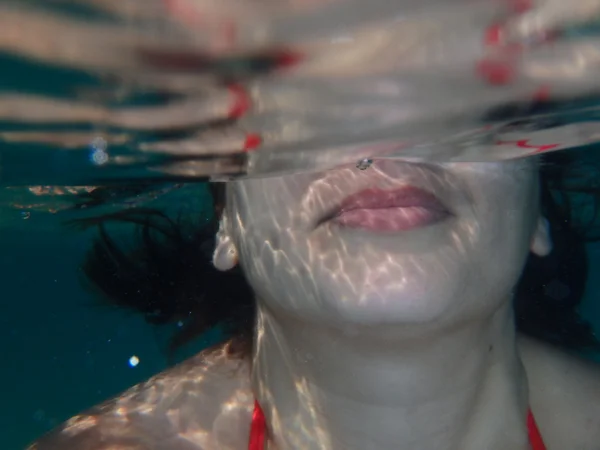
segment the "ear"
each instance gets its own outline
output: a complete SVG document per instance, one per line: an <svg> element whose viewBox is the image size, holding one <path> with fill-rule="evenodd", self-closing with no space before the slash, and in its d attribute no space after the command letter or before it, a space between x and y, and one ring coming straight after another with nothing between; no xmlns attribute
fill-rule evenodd
<svg viewBox="0 0 600 450"><path fill-rule="evenodd" d="M545 218L540 216L537 222L537 225L534 231L531 241L530 248L531 252L540 257L547 256L552 250L553 246L550 234L550 227L548 222Z"/></svg>
<svg viewBox="0 0 600 450"><path fill-rule="evenodd" d="M213 264L218 270L225 271L232 269L238 264L238 251L231 237L229 225L226 212L224 210L220 220L219 227L216 238L216 244L213 256Z"/></svg>

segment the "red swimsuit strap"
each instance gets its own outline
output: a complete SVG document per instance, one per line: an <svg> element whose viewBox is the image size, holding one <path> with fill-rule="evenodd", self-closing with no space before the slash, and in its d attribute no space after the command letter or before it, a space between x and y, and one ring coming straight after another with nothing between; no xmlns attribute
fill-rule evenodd
<svg viewBox="0 0 600 450"><path fill-rule="evenodd" d="M546 448L534 417L532 411L528 409L527 421L527 425L529 437L530 444L532 450L546 450Z"/></svg>
<svg viewBox="0 0 600 450"><path fill-rule="evenodd" d="M266 439L266 422L264 414L258 402L256 400L252 420L250 434L250 438L248 450L264 450ZM531 410L529 410L527 417L527 425L531 450L546 450L546 448Z"/></svg>
<svg viewBox="0 0 600 450"><path fill-rule="evenodd" d="M266 436L266 422L264 414L258 402L255 399L255 404L252 419L251 425L249 445L248 450L264 450L265 446Z"/></svg>

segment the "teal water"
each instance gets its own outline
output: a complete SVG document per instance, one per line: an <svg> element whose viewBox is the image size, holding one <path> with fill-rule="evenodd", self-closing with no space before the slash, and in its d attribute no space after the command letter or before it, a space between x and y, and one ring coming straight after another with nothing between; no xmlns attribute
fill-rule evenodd
<svg viewBox="0 0 600 450"><path fill-rule="evenodd" d="M94 295L84 287L79 271L79 265L95 232L79 232L62 225L59 216L34 211L27 220L16 209L11 220L5 219L0 227L0 350L2 365L0 376L3 406L0 410L0 449L5 450L18 450L49 429L80 411L110 397L164 369L168 364L166 346L171 329L158 330L145 323L141 317L102 305ZM210 206L203 186L198 186L183 194L177 193L179 201L169 198L172 209L184 208L187 200L195 205L198 217L209 214L202 206ZM177 356L179 360L202 349L220 337L219 331L199 339ZM131 367L128 360L136 355L140 362L136 367ZM12 213L4 211L4 216Z"/></svg>

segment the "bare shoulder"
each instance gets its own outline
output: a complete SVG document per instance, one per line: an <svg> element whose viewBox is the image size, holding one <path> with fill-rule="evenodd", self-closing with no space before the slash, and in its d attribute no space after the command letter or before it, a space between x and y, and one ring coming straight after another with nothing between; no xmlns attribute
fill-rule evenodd
<svg viewBox="0 0 600 450"><path fill-rule="evenodd" d="M249 432L253 403L249 380L249 369L247 363L229 358L224 351L207 355L200 354L126 391L121 395L72 418L62 425L30 446L29 450L223 450L243 448Z"/></svg>
<svg viewBox="0 0 600 450"><path fill-rule="evenodd" d="M572 450L600 450L600 365L565 352L546 344L527 338L520 338L519 347L529 381L530 399L532 409L549 450L559 450L568 448Z"/></svg>

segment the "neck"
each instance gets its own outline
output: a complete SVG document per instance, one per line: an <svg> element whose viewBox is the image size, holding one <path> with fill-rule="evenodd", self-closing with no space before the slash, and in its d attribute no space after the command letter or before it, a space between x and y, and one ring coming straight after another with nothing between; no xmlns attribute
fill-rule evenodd
<svg viewBox="0 0 600 450"><path fill-rule="evenodd" d="M300 448L309 450L368 449L437 450L528 449L526 426L527 392L525 376L518 356L510 303L490 316L444 330L409 329L399 326L356 327L351 331L319 324L310 324L269 310L259 301L258 323L253 364L253 387L270 425L271 448Z"/></svg>

